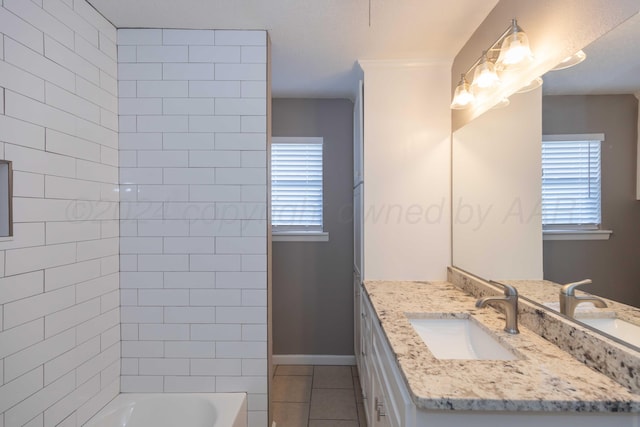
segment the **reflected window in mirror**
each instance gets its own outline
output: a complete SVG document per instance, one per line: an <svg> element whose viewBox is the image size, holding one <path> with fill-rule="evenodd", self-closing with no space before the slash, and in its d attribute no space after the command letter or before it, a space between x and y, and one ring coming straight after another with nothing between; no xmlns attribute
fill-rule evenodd
<svg viewBox="0 0 640 427"><path fill-rule="evenodd" d="M543 135L542 148L542 221L545 237L562 235L566 238L582 235L586 232L598 232L601 227L601 147L604 134L577 134L575 135Z"/></svg>

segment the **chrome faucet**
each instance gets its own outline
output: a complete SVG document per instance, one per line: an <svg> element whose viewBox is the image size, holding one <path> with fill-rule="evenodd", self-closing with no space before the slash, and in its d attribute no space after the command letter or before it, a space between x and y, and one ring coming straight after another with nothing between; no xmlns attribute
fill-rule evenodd
<svg viewBox="0 0 640 427"><path fill-rule="evenodd" d="M592 302L597 308L606 308L607 306L606 302L600 298L591 295L587 296L575 296L575 288L579 286L592 283L592 280L587 279L580 281L567 284L561 287L560 294L560 309L561 313L569 317L574 317L576 307L583 302Z"/></svg>
<svg viewBox="0 0 640 427"><path fill-rule="evenodd" d="M485 297L477 300L475 306L480 309L489 303L494 303L500 305L504 308L506 319L505 331L511 334L518 334L519 332L517 325L518 301L518 292L514 286L498 283L500 285L504 287L504 297Z"/></svg>

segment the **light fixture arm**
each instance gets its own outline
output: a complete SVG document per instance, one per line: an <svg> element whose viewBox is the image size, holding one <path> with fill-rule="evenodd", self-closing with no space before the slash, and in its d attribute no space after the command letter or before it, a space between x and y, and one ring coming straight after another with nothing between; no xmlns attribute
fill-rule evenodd
<svg viewBox="0 0 640 427"><path fill-rule="evenodd" d="M489 48L482 51L482 53L470 67L469 67L464 74L466 78L470 72L480 64L485 56L485 54L490 61L492 58L489 57L489 53L494 52L500 52L500 46L506 37L512 34L514 34L522 30L517 23L517 19L513 18L511 23L507 29L495 40Z"/></svg>

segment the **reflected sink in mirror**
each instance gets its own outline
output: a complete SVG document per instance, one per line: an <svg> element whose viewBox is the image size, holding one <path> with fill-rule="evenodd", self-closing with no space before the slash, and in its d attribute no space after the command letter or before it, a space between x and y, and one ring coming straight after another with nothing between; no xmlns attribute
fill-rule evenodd
<svg viewBox="0 0 640 427"><path fill-rule="evenodd" d="M425 318L409 317L410 322L414 329L432 353L438 359L490 360L515 360L519 358L494 338L491 334L483 329L472 318Z"/></svg>
<svg viewBox="0 0 640 427"><path fill-rule="evenodd" d="M640 347L640 327L636 325L617 318L595 318L591 317L587 318L576 317L576 320L599 330L605 333L622 340L637 347Z"/></svg>

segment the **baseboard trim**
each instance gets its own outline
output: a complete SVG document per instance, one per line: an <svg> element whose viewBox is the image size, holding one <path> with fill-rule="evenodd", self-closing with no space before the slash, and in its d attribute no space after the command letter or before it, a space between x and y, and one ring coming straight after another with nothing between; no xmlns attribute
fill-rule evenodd
<svg viewBox="0 0 640 427"><path fill-rule="evenodd" d="M354 355L316 355L294 354L288 355L273 355L272 360L273 364L280 365L352 365L352 366L356 365L356 360Z"/></svg>

